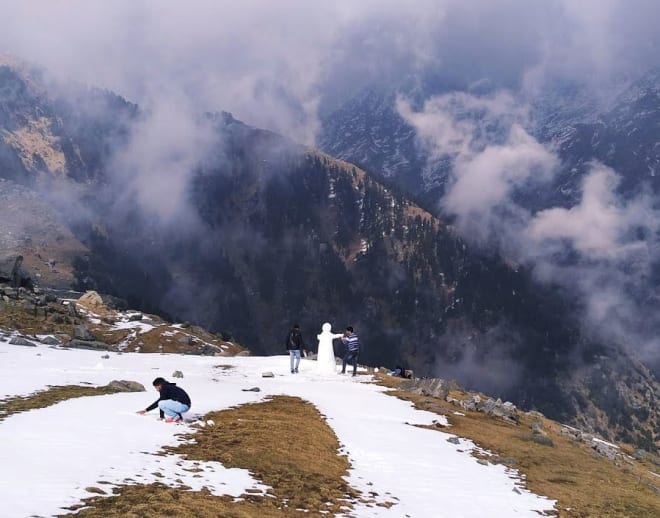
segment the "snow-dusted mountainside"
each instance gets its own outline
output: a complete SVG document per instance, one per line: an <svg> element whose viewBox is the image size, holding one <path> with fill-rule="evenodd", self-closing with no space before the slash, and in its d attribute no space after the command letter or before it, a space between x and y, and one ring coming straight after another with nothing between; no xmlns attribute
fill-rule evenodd
<svg viewBox="0 0 660 518"><path fill-rule="evenodd" d="M556 183L566 185L576 192L581 176L570 173L575 171L584 172L585 166L590 160L597 160L614 169L621 176L620 193L627 198L649 187L657 197L660 190L660 145L658 138L660 131L660 71L654 69L628 87L614 99L611 107L599 113L597 118L580 121L572 125L571 137L559 141L560 153L565 164L564 169Z"/></svg>
<svg viewBox="0 0 660 518"><path fill-rule="evenodd" d="M407 124L397 112L395 106L396 96L395 92L386 93L375 89L366 89L323 119L323 129L318 142L320 148L331 155L355 164L370 171L376 172L415 193L423 191L443 184L443 179L434 177L426 168L426 154L416 144L416 136L414 128Z"/></svg>
<svg viewBox="0 0 660 518"><path fill-rule="evenodd" d="M627 401L638 399L644 409L654 404L653 379L629 357L580 332L574 304L555 289L536 285L529 270L509 266L496 256L475 253L456 234L454 229L359 167L296 144L271 132L248 126L227 113L199 115L182 128L160 120L111 93L80 89L66 98L18 69L4 66L0 94L1 133L0 174L13 193L29 188L51 219L67 227L81 253L53 255L68 240L31 233L29 223L18 229L13 255L25 254L23 265L46 265L66 257L78 290L95 289L127 300L130 307L205 326L260 353L279 353L291 322L300 322L306 340L311 342L325 320L338 327L353 325L363 341L362 361L371 364L412 368L419 374L457 378L462 384L509 398L524 408L536 408L556 418L571 422L587 414L589 426L608 437L622 432L614 420L628 423ZM647 435L656 414L650 412L632 421L632 438L652 445L654 435ZM606 364L607 374L624 379L623 385L608 383L598 403L589 395L599 384L604 356L616 359ZM581 360L579 377L574 376L576 356ZM395 138L411 143L410 135L404 132ZM373 121L388 120L385 112ZM25 224L32 219L25 208Z"/></svg>
<svg viewBox="0 0 660 518"><path fill-rule="evenodd" d="M289 374L287 356L224 358L220 369L217 358L161 354L115 353L103 358L98 352L55 348L14 346L0 339L2 389L0 398L28 395L51 386L75 384L103 385L115 379L133 379L149 387L154 376L169 378L176 369L186 376L178 382L191 395L192 405L188 424L178 425L158 421L158 411L142 416L134 414L158 396L154 390L71 399L49 407L12 415L0 421L0 459L7 475L0 486L4 517L59 516L67 508L94 494L90 488L101 486L109 493L112 487L128 483L161 484L198 491L205 487L212 495L228 495L236 499L248 492L262 497L269 489L246 470L225 468L218 462L192 462L174 454L156 455L164 446L180 444L180 434L213 424L193 418L208 412L265 400L274 395L293 395L312 402L322 413L339 440L351 466L347 482L362 493L375 495L375 505L357 500L345 515L362 517L439 516L483 517L485 512L498 517L533 517L553 507L554 501L525 490L516 471L501 465L479 463L471 454L476 445L465 439L448 442L449 434L417 426L443 422L442 416L413 409L411 404L384 394L384 388L370 383L370 376L362 374L356 378L316 375L315 362L302 359L299 376ZM304 440L304 430L299 430L300 436L284 447L296 448L296 440ZM273 372L273 378L262 378L262 372ZM260 392L247 390L259 386Z"/></svg>

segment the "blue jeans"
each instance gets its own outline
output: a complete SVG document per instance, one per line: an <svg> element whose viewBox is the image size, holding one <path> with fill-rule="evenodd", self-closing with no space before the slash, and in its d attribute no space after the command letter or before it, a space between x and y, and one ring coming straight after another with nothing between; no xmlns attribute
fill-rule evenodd
<svg viewBox="0 0 660 518"><path fill-rule="evenodd" d="M162 400L158 402L158 406L161 412L165 414L166 417L175 418L179 417L183 413L187 412L190 408L189 406L177 401L171 400Z"/></svg>
<svg viewBox="0 0 660 518"><path fill-rule="evenodd" d="M291 349L293 350L289 350L290 355L290 359L291 371L297 371L298 369L301 358L301 351L298 349ZM295 359L295 368L294 365L294 357Z"/></svg>
<svg viewBox="0 0 660 518"><path fill-rule="evenodd" d="M356 375L357 367L357 363L359 354L359 350L354 351L348 351L343 359L342 370L342 375L346 370L346 364L348 363L353 365L353 375Z"/></svg>

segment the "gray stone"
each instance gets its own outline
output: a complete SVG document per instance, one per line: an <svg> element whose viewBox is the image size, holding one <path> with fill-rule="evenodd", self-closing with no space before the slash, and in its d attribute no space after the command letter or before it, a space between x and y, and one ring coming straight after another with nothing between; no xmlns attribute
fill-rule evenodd
<svg viewBox="0 0 660 518"><path fill-rule="evenodd" d="M242 391L260 392L260 388L258 387L253 387L249 389L242 389Z"/></svg>
<svg viewBox="0 0 660 518"><path fill-rule="evenodd" d="M196 342L195 341L194 337L190 335L185 334L177 337L177 341L182 344L187 345L192 345Z"/></svg>
<svg viewBox="0 0 660 518"><path fill-rule="evenodd" d="M554 447L554 444L551 438L547 437L546 435L530 434L526 436L526 440L527 439L538 444L539 444L550 447Z"/></svg>
<svg viewBox="0 0 660 518"><path fill-rule="evenodd" d="M427 396L436 397L442 399L446 398L449 392L449 385L447 381L439 378L426 378L424 379L417 379L408 381L402 384L400 388Z"/></svg>
<svg viewBox="0 0 660 518"><path fill-rule="evenodd" d="M107 355L102 355L101 358L104 359L109 359L110 357L110 356L106 354Z"/></svg>
<svg viewBox="0 0 660 518"><path fill-rule="evenodd" d="M175 370L172 375L172 377L177 378L182 378L184 377L183 373L179 370Z"/></svg>
<svg viewBox="0 0 660 518"><path fill-rule="evenodd" d="M498 457L492 460L496 464L502 464L511 467L515 466L519 463L515 457Z"/></svg>
<svg viewBox="0 0 660 518"><path fill-rule="evenodd" d="M593 441L593 447L596 452L600 455L609 459L610 460L614 460L619 452L618 448L616 446L601 442L602 441Z"/></svg>
<svg viewBox="0 0 660 518"><path fill-rule="evenodd" d="M41 343L47 345L61 345L61 343L58 339L51 335L47 335L49 336L43 337L40 341Z"/></svg>
<svg viewBox="0 0 660 518"><path fill-rule="evenodd" d="M74 339L86 341L94 341L95 337L87 327L86 325L82 324L74 327Z"/></svg>
<svg viewBox="0 0 660 518"><path fill-rule="evenodd" d="M543 422L539 420L535 420L531 425L532 433L541 435L545 435L545 432L543 428Z"/></svg>
<svg viewBox="0 0 660 518"><path fill-rule="evenodd" d="M75 317L79 316L78 315L77 309L75 303L71 302L70 302L67 307L67 311L69 315L70 316Z"/></svg>
<svg viewBox="0 0 660 518"><path fill-rule="evenodd" d="M9 341L9 344L16 345L34 347L36 347L36 344L22 337L16 336Z"/></svg>
<svg viewBox="0 0 660 518"><path fill-rule="evenodd" d="M99 350L116 351L116 346L97 341L91 340L84 340L74 339L67 343L67 347L74 348L95 350Z"/></svg>
<svg viewBox="0 0 660 518"><path fill-rule="evenodd" d="M632 457L636 459L641 461L642 460L646 460L644 459L648 458L649 454L646 450L642 449L638 449L633 453Z"/></svg>
<svg viewBox="0 0 660 518"><path fill-rule="evenodd" d="M268 371L262 373L262 377L269 378L273 378L274 376L274 374L272 372Z"/></svg>
<svg viewBox="0 0 660 518"><path fill-rule="evenodd" d="M126 315L128 321L139 321L143 319L143 314L141 313L130 313Z"/></svg>
<svg viewBox="0 0 660 518"><path fill-rule="evenodd" d="M125 380L113 380L107 385L121 392L145 392L146 390L144 386L138 382Z"/></svg>
<svg viewBox="0 0 660 518"><path fill-rule="evenodd" d="M221 347L211 344L206 343L198 347L199 348L193 353L201 355L215 355L223 352Z"/></svg>
<svg viewBox="0 0 660 518"><path fill-rule="evenodd" d="M449 442L453 444L458 445L460 444L460 440L456 437L451 437L447 439L447 442Z"/></svg>
<svg viewBox="0 0 660 518"><path fill-rule="evenodd" d="M489 398L484 404L481 408L484 412L488 414L492 414L494 410L495 410L497 406L497 402L491 398Z"/></svg>

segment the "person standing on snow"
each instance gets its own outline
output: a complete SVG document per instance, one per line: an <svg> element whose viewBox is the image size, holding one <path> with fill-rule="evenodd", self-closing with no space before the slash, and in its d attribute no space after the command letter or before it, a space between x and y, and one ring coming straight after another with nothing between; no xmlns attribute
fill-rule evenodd
<svg viewBox="0 0 660 518"><path fill-rule="evenodd" d="M358 337L354 332L353 327L347 326L344 334L341 339L346 348L346 353L343 359L342 369L341 373L345 374L347 362L348 363L353 365L353 376L356 376L357 372L357 364L360 347Z"/></svg>
<svg viewBox="0 0 660 518"><path fill-rule="evenodd" d="M153 385L160 394L160 398L153 403L144 410L139 410L137 413L142 415L158 407L160 412L161 419L165 416L165 422L181 422L183 418L182 414L188 411L191 406L191 401L189 395L181 388L161 377L157 377L153 382Z"/></svg>
<svg viewBox="0 0 660 518"><path fill-rule="evenodd" d="M285 344L290 356L290 363L291 373L298 373L298 370L301 358L301 351L305 352L305 345L300 330L299 324L295 324L287 335ZM295 366L294 363L294 358L295 360Z"/></svg>

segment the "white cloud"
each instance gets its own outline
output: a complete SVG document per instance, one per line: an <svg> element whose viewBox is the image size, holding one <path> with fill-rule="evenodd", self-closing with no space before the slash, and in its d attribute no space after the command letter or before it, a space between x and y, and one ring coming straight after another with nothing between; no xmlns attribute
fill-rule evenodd
<svg viewBox="0 0 660 518"><path fill-rule="evenodd" d="M589 258L614 258L636 247L636 242L629 237L638 228L657 227L657 215L651 207L650 200L644 197L638 197L628 202L623 202L618 199L615 190L620 179L612 169L595 162L584 180L582 198L580 203L570 208L553 208L539 212L530 222L527 231L528 238L539 247L548 242L557 241L568 241L577 251Z"/></svg>

